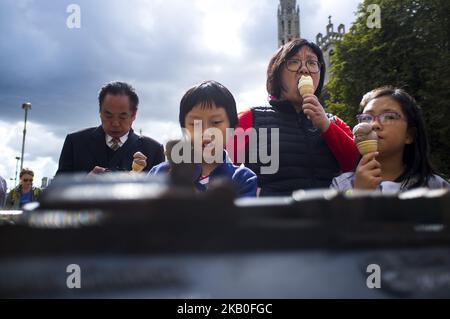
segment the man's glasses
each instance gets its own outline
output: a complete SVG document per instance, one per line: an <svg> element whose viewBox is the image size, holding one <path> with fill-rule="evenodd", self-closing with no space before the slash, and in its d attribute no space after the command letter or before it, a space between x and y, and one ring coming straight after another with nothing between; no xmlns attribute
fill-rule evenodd
<svg viewBox="0 0 450 319"><path fill-rule="evenodd" d="M290 59L286 61L286 66L289 71L294 72L298 72L302 67L303 63L301 60L295 59ZM310 73L318 73L320 70L320 64L318 61L312 60L307 60L305 63L307 68Z"/></svg>
<svg viewBox="0 0 450 319"><path fill-rule="evenodd" d="M399 114L395 112L387 112L376 116L369 114L358 114L356 117L359 123L371 123L378 120L381 124L385 125L386 124L390 124L402 119L404 118Z"/></svg>
<svg viewBox="0 0 450 319"><path fill-rule="evenodd" d="M33 182L33 179L23 179L24 182Z"/></svg>

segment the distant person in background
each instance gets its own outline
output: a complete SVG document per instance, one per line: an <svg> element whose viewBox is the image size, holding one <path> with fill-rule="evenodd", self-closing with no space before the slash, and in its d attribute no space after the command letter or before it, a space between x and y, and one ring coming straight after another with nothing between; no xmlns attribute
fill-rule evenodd
<svg viewBox="0 0 450 319"><path fill-rule="evenodd" d="M20 209L24 205L31 202L37 201L40 197L41 191L38 187L33 187L34 172L30 169L24 168L20 173L20 182L18 186L10 191L7 197L6 202L6 209Z"/></svg>
<svg viewBox="0 0 450 319"><path fill-rule="evenodd" d="M7 190L7 185L5 180L0 176L0 209L4 208L6 196Z"/></svg>
<svg viewBox="0 0 450 319"><path fill-rule="evenodd" d="M99 93L99 110L101 122L100 126L87 129L67 135L60 157L58 170L56 174L84 172L91 174L97 174L109 171L131 171L133 162L142 167L144 171L148 171L154 166L164 161L165 157L162 145L153 139L135 134L132 128L132 124L136 117L139 100L135 91L129 84L122 82L111 82L104 86Z"/></svg>

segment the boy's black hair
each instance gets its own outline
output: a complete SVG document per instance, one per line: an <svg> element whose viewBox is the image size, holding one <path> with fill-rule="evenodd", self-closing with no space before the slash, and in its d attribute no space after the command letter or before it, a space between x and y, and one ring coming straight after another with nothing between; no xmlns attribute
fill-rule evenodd
<svg viewBox="0 0 450 319"><path fill-rule="evenodd" d="M99 110L101 111L102 104L104 99L107 94L116 95L125 95L129 97L130 103L130 109L133 113L137 111L137 107L139 103L139 99L133 87L127 83L123 82L116 81L108 83L102 87L99 93L98 99L99 103Z"/></svg>
<svg viewBox="0 0 450 319"><path fill-rule="evenodd" d="M186 116L193 108L195 106L199 104L206 108L211 108L213 105L224 108L228 117L230 123L230 127L233 128L237 127L238 123L238 119L235 99L229 90L221 84L215 81L210 80L208 81L204 81L199 84L194 86L187 91L182 98L180 103L179 122L181 127L184 128Z"/></svg>
<svg viewBox="0 0 450 319"><path fill-rule="evenodd" d="M365 94L360 105L362 111L367 104L372 100L386 96L398 102L407 118L408 128L413 137L413 143L405 145L403 156L403 161L406 166L405 172L395 182L402 182L402 187L412 188L426 186L430 177L434 172L429 155L430 149L425 126L422 110L413 97L402 89L389 86L379 88L375 89Z"/></svg>

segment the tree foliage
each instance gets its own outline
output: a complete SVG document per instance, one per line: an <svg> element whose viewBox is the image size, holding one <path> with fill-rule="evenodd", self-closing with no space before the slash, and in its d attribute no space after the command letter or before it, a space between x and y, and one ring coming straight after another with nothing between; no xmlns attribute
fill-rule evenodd
<svg viewBox="0 0 450 319"><path fill-rule="evenodd" d="M351 126L356 124L355 116L359 111L359 104L363 95L367 92L380 86L389 85L403 88L415 98L423 109L432 151L431 153L433 162L438 171L450 177L450 11L450 2L446 0L365 0L358 8L356 21L341 42L337 44L332 60L331 78L326 87L330 97L327 101L328 110L343 118ZM381 28L370 28L367 23L371 14L368 10L370 4L377 4L381 9Z"/></svg>

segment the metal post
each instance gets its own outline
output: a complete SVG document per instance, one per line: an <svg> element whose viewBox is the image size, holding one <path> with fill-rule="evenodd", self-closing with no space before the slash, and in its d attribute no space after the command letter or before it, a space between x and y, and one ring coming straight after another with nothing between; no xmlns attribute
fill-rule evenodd
<svg viewBox="0 0 450 319"><path fill-rule="evenodd" d="M18 171L18 167L19 161L21 158L17 156L16 158L15 156L16 161L16 165L15 178L15 188L17 185Z"/></svg>
<svg viewBox="0 0 450 319"><path fill-rule="evenodd" d="M31 103L27 102L27 103L22 104L22 107L25 111L24 127L23 134L22 148L21 157L20 171L22 171L23 168L24 152L25 145L26 131L27 118L28 110L31 109Z"/></svg>

